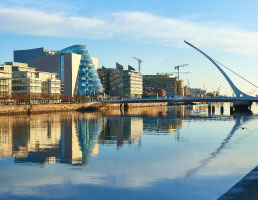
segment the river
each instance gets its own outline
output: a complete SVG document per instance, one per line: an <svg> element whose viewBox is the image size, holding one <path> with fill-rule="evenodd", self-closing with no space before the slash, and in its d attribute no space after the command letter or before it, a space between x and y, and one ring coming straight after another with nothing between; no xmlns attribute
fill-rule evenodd
<svg viewBox="0 0 258 200"><path fill-rule="evenodd" d="M220 113L219 104L217 104L215 113L208 113L207 105L161 107L157 108L137 108L125 112L113 111L90 113L69 112L22 116L0 116L0 199L87 199L92 200L119 199L195 199L202 200L216 199L229 189L258 164L258 105L252 105L253 113L229 114L229 105L225 104L224 114Z"/></svg>

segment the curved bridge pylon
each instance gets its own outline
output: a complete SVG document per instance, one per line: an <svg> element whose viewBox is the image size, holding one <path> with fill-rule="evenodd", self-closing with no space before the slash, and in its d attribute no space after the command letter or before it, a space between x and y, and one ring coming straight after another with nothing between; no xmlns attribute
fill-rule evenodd
<svg viewBox="0 0 258 200"><path fill-rule="evenodd" d="M255 97L246 94L237 88L236 86L228 76L218 64L209 56L201 50L190 43L184 40L185 43L199 52L209 60L222 74L227 81L231 87L236 97L241 98L246 98L251 99L249 98L253 98Z"/></svg>

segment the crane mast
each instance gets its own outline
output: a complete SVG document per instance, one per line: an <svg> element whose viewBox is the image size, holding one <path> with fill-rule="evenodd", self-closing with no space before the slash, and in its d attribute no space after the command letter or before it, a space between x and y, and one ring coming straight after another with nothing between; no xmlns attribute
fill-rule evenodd
<svg viewBox="0 0 258 200"><path fill-rule="evenodd" d="M186 66L190 64L184 64L182 65L178 65L174 67L175 69L176 71L177 69L178 77L178 81L179 79L180 68Z"/></svg>
<svg viewBox="0 0 258 200"><path fill-rule="evenodd" d="M141 67L142 59L138 58L134 56L133 58L138 61L138 70L140 73Z"/></svg>

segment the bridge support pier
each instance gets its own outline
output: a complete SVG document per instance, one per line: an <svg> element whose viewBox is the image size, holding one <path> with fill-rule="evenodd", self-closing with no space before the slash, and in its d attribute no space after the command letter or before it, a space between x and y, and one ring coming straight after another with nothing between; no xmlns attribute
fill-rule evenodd
<svg viewBox="0 0 258 200"><path fill-rule="evenodd" d="M211 103L209 101L208 106L208 113L211 113Z"/></svg>
<svg viewBox="0 0 258 200"><path fill-rule="evenodd" d="M224 107L222 102L220 105L220 112L222 116L224 112Z"/></svg>
<svg viewBox="0 0 258 200"><path fill-rule="evenodd" d="M213 103L212 108L212 112L214 115L215 111L215 105Z"/></svg>
<svg viewBox="0 0 258 200"><path fill-rule="evenodd" d="M230 112L232 111L233 112L249 112L251 111L251 107L252 103L251 101L235 101L234 100L233 105L232 107L231 105Z"/></svg>
<svg viewBox="0 0 258 200"><path fill-rule="evenodd" d="M129 105L128 107L128 103L120 103L120 110L123 111L128 111Z"/></svg>

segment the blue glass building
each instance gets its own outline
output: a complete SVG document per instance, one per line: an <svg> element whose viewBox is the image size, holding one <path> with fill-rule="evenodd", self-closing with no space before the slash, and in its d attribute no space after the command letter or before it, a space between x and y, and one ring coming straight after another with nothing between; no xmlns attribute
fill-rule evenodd
<svg viewBox="0 0 258 200"><path fill-rule="evenodd" d="M65 77L62 74L64 70L63 54L66 53L73 53L81 55L81 59L75 88L76 88L76 92L75 95L78 95L77 91L78 93L79 91L79 95L88 95L93 94L97 92L103 92L103 88L96 69L89 54L87 48L86 50L86 45L75 45L68 47L58 52L61 54L61 80L62 82L62 77Z"/></svg>

